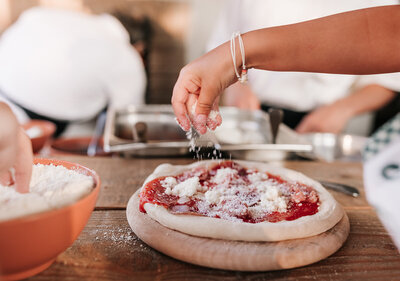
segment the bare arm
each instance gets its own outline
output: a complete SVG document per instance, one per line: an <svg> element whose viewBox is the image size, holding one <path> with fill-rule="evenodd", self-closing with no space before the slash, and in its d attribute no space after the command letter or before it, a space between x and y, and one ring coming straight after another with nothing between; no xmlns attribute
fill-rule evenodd
<svg viewBox="0 0 400 281"><path fill-rule="evenodd" d="M341 133L344 128L350 119L360 114L377 110L391 101L396 95L393 91L379 85L373 84L364 87L356 91L350 95L331 104L319 108L307 115L295 130L300 133L317 132Z"/></svg>
<svg viewBox="0 0 400 281"><path fill-rule="evenodd" d="M400 71L400 5L359 10L335 15L301 23L252 31L243 35L247 65L254 68L281 71L302 71L351 74L368 74ZM236 81L230 55L229 42L221 45L183 68L174 89L172 103L176 115L179 121L185 129L189 129L189 121L186 116L187 112L186 103L188 99L188 93L196 93L198 100L196 111L197 116L203 115L202 121L206 119L215 100L225 88ZM197 124L196 128L201 128L200 132L205 132L206 124ZM239 53L236 58L239 66L241 64Z"/></svg>
<svg viewBox="0 0 400 281"><path fill-rule="evenodd" d="M261 69L284 71L299 71L350 74L369 74L400 71L400 24L398 20L400 16L400 5L364 9L338 14L296 24L254 31L244 34L244 40L246 48L246 58L250 67Z"/></svg>

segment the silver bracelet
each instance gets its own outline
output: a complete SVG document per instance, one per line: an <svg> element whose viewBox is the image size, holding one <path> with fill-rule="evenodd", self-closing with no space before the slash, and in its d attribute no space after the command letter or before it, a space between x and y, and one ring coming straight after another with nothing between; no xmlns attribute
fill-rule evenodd
<svg viewBox="0 0 400 281"><path fill-rule="evenodd" d="M247 83L248 80L247 71L245 64L245 53L243 41L240 32L234 32L231 37L230 44L231 53L235 72L239 82L243 84ZM238 38L239 46L242 58L242 66L241 75L239 75L236 63L236 42L235 44L236 37Z"/></svg>

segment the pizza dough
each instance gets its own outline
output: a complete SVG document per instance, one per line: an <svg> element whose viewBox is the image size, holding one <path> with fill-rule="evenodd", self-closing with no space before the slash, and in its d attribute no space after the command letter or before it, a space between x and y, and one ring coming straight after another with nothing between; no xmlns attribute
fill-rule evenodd
<svg viewBox="0 0 400 281"><path fill-rule="evenodd" d="M311 187L317 191L320 203L318 212L313 215L301 217L291 221L269 222L250 223L227 220L197 215L177 214L170 213L167 209L159 205L148 203L144 203L144 209L151 218L163 225L171 229L195 236L229 240L250 241L278 241L302 238L318 235L330 229L338 223L343 218L343 211L340 206L330 194L322 185L300 173L286 169L269 165L264 163L245 161L233 161L248 169L256 169L260 172L267 172L271 174L280 176L283 180L300 182ZM157 178L167 176L175 176L193 168L204 167L211 167L220 162L217 160L210 160L197 162L190 165L184 165L176 166L168 164L163 164L157 167L153 173L145 180L144 186L149 182Z"/></svg>
<svg viewBox="0 0 400 281"><path fill-rule="evenodd" d="M192 236L166 227L154 220L144 213L139 210L139 190L130 199L128 203L126 212L129 225L137 236L148 245L158 251L179 260L202 266L226 270L254 271L278 270L304 266L319 261L331 255L339 249L343 244L348 236L350 227L348 218L345 214L339 223L329 230L318 235L301 239L290 240L275 242L255 242L233 241Z"/></svg>

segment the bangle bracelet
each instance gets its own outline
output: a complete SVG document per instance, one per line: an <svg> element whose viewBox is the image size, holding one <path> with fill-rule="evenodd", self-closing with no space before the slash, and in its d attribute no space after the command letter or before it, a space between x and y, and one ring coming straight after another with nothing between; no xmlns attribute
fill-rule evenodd
<svg viewBox="0 0 400 281"><path fill-rule="evenodd" d="M245 64L245 53L243 41L240 32L234 32L231 37L230 44L231 54L233 62L235 72L236 76L237 77L239 82L243 84L247 83L248 80L247 71ZM239 46L242 58L242 66L241 75L239 75L239 74L236 63L236 42L235 44L236 37L238 38Z"/></svg>

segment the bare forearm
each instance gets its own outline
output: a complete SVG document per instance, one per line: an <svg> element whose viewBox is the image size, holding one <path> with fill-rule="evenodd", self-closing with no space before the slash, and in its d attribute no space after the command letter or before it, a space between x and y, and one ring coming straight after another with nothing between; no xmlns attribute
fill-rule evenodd
<svg viewBox="0 0 400 281"><path fill-rule="evenodd" d="M400 6L387 6L344 13L302 23L272 28L262 29L250 32L243 35L246 52L246 60L249 67L271 70L284 71L305 71L331 73L356 74L367 74L387 72L400 72L400 21Z"/></svg>
<svg viewBox="0 0 400 281"><path fill-rule="evenodd" d="M400 9L400 5L378 7L339 14L306 22L290 25L253 31L243 34L246 63L247 67L260 69L280 71L300 71L347 74L369 74L393 72L400 72ZM191 122L200 133L205 133L208 115L222 91L237 80L235 74L230 51L230 42L226 42L184 67L181 71L173 91L172 104L179 123L185 130L189 130ZM188 118L189 94L195 94L198 101L195 112L196 120ZM236 52L236 65L242 65L240 52Z"/></svg>
<svg viewBox="0 0 400 281"><path fill-rule="evenodd" d="M348 111L350 117L354 117L354 116L368 112L374 111L384 106L388 103L394 98L396 94L391 90L386 88L379 85L371 84L360 89L349 96L345 98L339 100L333 104L343 108L343 111Z"/></svg>

